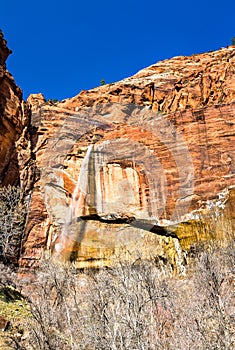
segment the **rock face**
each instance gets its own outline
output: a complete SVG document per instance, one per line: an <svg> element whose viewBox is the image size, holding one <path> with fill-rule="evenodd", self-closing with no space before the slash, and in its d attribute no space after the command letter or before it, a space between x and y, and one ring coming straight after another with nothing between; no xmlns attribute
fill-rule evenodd
<svg viewBox="0 0 235 350"><path fill-rule="evenodd" d="M115 254L127 251L134 255L139 251L143 256L156 255L171 258L173 262L180 265L183 259L183 251L200 238L207 238L208 234L197 230L198 216L213 213L224 220L231 225L229 232L234 232L234 198L235 154L234 150L235 134L234 118L235 112L235 47L230 47L214 52L186 57L176 57L151 66L124 80L87 91L82 91L79 95L56 104L46 102L42 94L30 95L27 104L23 103L21 91L6 68L5 61L10 53L2 34L0 34L0 114L1 118L0 135L0 177L1 185L20 183L29 207L29 211L20 262L22 267L34 266L46 254L77 262L79 266L98 266L111 263ZM219 231L218 225L209 229L214 232Z"/></svg>
<svg viewBox="0 0 235 350"><path fill-rule="evenodd" d="M20 175L16 147L16 142L22 133L26 122L26 118L24 115L24 110L22 96L22 92L19 87L15 84L14 80L10 73L7 71L5 62L11 51L7 48L5 39L4 38L2 32L0 32L0 121L1 119L0 128L0 185L16 184L19 183Z"/></svg>
<svg viewBox="0 0 235 350"><path fill-rule="evenodd" d="M64 101L61 106L75 110L79 106L94 106L94 104L113 102L128 103L139 105L149 106L155 111L160 111L164 113L172 113L181 110L202 108L208 106L229 103L234 100L235 95L234 84L234 47L228 47L228 48L209 53L194 55L187 57L181 56L160 62L142 70L132 77L123 80L117 83L107 85L88 91L83 91L75 97Z"/></svg>
<svg viewBox="0 0 235 350"><path fill-rule="evenodd" d="M177 57L157 63L122 81L83 92L73 98L55 104L46 102L41 94L29 96L28 103L31 110L30 137L22 136L17 145L19 151L21 180L30 193L29 212L24 243L20 262L22 267L34 266L44 254L77 262L78 266L98 266L110 264L116 254L127 253L134 256L139 252L144 256L156 255L171 258L173 263L180 266L183 260L183 251L200 238L204 239L216 235L219 225L204 233L197 230L196 225L201 215L208 217L208 212L221 218L221 212L227 213L223 217L231 225L229 232L234 232L234 213L235 155L234 149L235 139L235 47L229 47L218 51L186 57Z"/></svg>

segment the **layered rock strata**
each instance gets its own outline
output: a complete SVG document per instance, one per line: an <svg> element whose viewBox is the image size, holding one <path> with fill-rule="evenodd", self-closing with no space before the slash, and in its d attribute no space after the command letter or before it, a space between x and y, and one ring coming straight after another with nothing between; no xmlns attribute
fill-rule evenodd
<svg viewBox="0 0 235 350"><path fill-rule="evenodd" d="M11 52L6 45L6 41L3 36L2 32L0 32L0 122L0 185L14 185L19 184L20 175L17 151L16 148L16 142L19 138L27 121L27 117L24 116L24 109L22 96L22 92L15 82L12 76L6 68L6 60Z"/></svg>
<svg viewBox="0 0 235 350"><path fill-rule="evenodd" d="M231 211L234 202L233 195L235 154L234 150L235 132L234 120L235 110L235 74L234 69L235 47L228 47L219 51L187 57L178 57L155 64L122 81L82 92L75 97L56 104L46 102L42 95L31 95L28 100L31 110L32 127L35 132L31 140L31 148L35 158L37 176L31 196L26 234L21 259L21 266L34 266L44 253L75 262L80 266L98 266L110 263L116 254L124 251L134 255L138 251L145 256L156 255L164 258L168 256L179 265L183 260L183 252L201 237L193 227L202 213L206 213L212 208L213 215L220 215L224 209L227 218L232 218L230 232L234 226ZM213 235L207 232L203 238Z"/></svg>

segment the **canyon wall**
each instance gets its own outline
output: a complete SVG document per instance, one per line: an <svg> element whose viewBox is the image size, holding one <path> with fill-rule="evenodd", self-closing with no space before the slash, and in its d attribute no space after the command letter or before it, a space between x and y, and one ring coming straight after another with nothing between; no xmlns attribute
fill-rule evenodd
<svg viewBox="0 0 235 350"><path fill-rule="evenodd" d="M21 266L34 266L44 255L74 261L81 267L109 265L116 255L126 253L133 255L169 257L174 263L181 265L186 250L198 240L216 237L219 225L204 232L196 227L198 222L202 223L203 214L210 221L208 214L221 216L221 211L226 212L232 226L229 231L234 230L233 211L233 196L235 155L234 151L235 131L234 121L235 109L235 74L234 70L235 47L228 47L214 52L184 57L177 57L157 63L122 81L82 92L73 98L56 103L47 103L41 94L30 96L28 100L31 110L32 128L36 129L32 145L37 174L31 198L24 246L21 258Z"/></svg>
<svg viewBox="0 0 235 350"><path fill-rule="evenodd" d="M2 34L0 34L0 112L1 119L0 132L0 185L20 185L23 199L28 209L26 224L19 261L21 268L36 267L44 256L74 262L80 267L93 267L111 265L120 254L135 259L139 256L172 260L172 264L181 269L191 247L196 241L214 238L227 239L234 231L235 128L234 124L235 108L235 47L229 47L213 52L185 57L177 57L157 63L122 81L80 92L77 96L55 103L46 101L42 94L30 95L27 102L23 101L21 91L6 68L6 59L10 53Z"/></svg>
<svg viewBox="0 0 235 350"><path fill-rule="evenodd" d="M16 142L19 138L27 121L27 117L24 116L24 109L22 96L22 92L15 82L12 76L6 68L6 60L11 52L6 45L6 41L3 36L2 32L0 32L0 121L1 119L0 128L0 185L14 185L19 184L20 174L16 146Z"/></svg>

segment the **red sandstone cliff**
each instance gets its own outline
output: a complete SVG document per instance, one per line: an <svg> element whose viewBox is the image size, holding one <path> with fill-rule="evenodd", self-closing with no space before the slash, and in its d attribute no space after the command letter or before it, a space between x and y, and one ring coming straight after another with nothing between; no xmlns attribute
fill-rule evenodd
<svg viewBox="0 0 235 350"><path fill-rule="evenodd" d="M28 101L32 110L32 123L37 130L34 140L33 151L39 175L33 189L31 200L24 248L21 261L22 266L33 264L45 251L79 262L81 266L108 263L110 257L123 246L133 251L139 249L143 251L150 249L155 254L165 254L166 249L175 259L179 259L179 241L184 249L199 238L196 233L181 227L181 221L194 220L198 214L194 211L215 206L217 211L227 206L230 190L234 186L235 156L234 150L235 132L234 120L235 110L235 74L234 70L235 48L229 47L218 51L186 57L177 57L157 63L122 81L82 92L74 97L53 105L46 103L42 95L31 95Z"/></svg>
<svg viewBox="0 0 235 350"><path fill-rule="evenodd" d="M88 91L83 91L78 95L73 98L66 100L60 105L70 109L74 109L78 106L94 106L94 104L113 102L130 103L146 106L150 106L153 110L165 113L170 113L187 109L196 109L219 104L225 104L234 101L235 93L234 63L235 57L234 47L229 47L208 53L193 55L188 57L182 56L175 57L171 59L162 61L140 71L134 76L125 79L117 83L107 85Z"/></svg>
<svg viewBox="0 0 235 350"><path fill-rule="evenodd" d="M23 105L22 92L18 86L16 85L12 76L8 71L5 63L7 58L11 52L6 45L6 41L3 36L2 32L0 32L0 119L1 121L0 128L0 181L1 185L14 184L19 183L19 167L16 148L16 142L21 135L26 122L23 110L24 109Z"/></svg>
<svg viewBox="0 0 235 350"><path fill-rule="evenodd" d="M234 198L235 154L234 150L235 132L234 120L235 110L235 47L229 47L214 52L184 57L177 57L157 63L122 81L96 88L55 104L46 102L42 94L30 95L27 104L23 104L21 91L6 68L5 62L10 52L2 35L0 39L0 111L1 115L0 150L0 179L2 185L19 183L28 205L28 214L20 262L22 267L36 266L43 255L76 261L79 266L98 266L111 263L116 253L128 251L134 254L139 251L145 256L154 255L170 256L173 262L180 264L183 258L183 250L187 250L197 239L216 237L217 231L221 235L221 216L226 232L234 232ZM204 224L200 216L203 211L208 219L212 212L216 217L216 225L210 226L206 233L197 229L198 217L202 228Z"/></svg>

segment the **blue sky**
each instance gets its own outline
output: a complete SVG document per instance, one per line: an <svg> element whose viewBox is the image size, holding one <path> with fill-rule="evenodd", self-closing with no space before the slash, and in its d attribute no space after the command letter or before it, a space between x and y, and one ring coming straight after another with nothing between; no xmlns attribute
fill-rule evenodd
<svg viewBox="0 0 235 350"><path fill-rule="evenodd" d="M141 69L160 60L180 55L188 55L217 49L230 45L231 39L235 34L235 1L199 0L193 2L186 0L171 1L107 0L92 0L88 1L70 0L42 0L38 1L26 0L6 0L1 3L0 16L0 27L3 31L9 47L13 52L7 62L7 67L13 75L18 85L24 90L24 99L31 93L42 92L46 98L54 98L61 99L74 96L84 89L89 89L99 85L102 78L108 83L120 80L135 73Z"/></svg>

